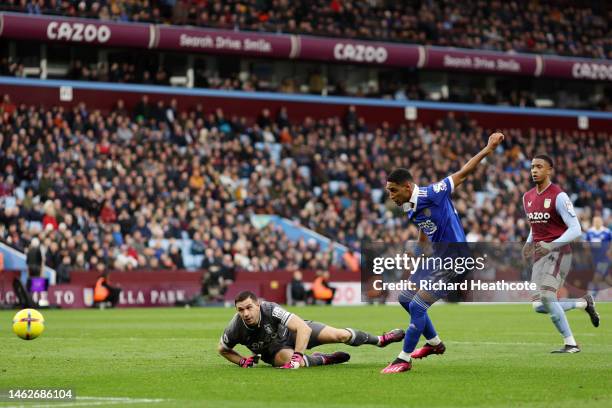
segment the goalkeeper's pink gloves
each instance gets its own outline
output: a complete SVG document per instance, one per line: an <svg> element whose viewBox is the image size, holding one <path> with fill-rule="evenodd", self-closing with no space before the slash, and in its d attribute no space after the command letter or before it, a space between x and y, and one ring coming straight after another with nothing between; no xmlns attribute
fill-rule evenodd
<svg viewBox="0 0 612 408"><path fill-rule="evenodd" d="M279 368L284 369L296 369L300 368L300 367L304 361L304 357L302 353L298 352L294 352L294 353L289 361Z"/></svg>
<svg viewBox="0 0 612 408"><path fill-rule="evenodd" d="M259 356L258 355L254 355L247 358L241 358L238 365L242 368L252 368L256 366L259 360Z"/></svg>

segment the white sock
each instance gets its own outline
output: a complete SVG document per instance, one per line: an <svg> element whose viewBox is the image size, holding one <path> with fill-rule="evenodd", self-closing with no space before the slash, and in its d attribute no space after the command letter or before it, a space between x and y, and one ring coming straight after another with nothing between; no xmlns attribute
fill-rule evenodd
<svg viewBox="0 0 612 408"><path fill-rule="evenodd" d="M577 344L573 336L573 335L564 338L565 345L567 345L576 346Z"/></svg>
<svg viewBox="0 0 612 408"><path fill-rule="evenodd" d="M346 328L346 330L350 333L351 337L350 338L345 344L349 344L350 345L354 340L356 336L356 334L354 330L350 328Z"/></svg>
<svg viewBox="0 0 612 408"><path fill-rule="evenodd" d="M575 305L576 309L582 309L582 310L586 309L587 305L587 301L586 300L581 298L576 300Z"/></svg>
<svg viewBox="0 0 612 408"><path fill-rule="evenodd" d="M441 342L440 338L436 334L436 336L430 339L427 339L426 342L427 343L430 345L435 346L439 345Z"/></svg>
<svg viewBox="0 0 612 408"><path fill-rule="evenodd" d="M401 351L398 356L398 358L403 360L409 362L411 361L411 357L409 353L405 353L404 351Z"/></svg>

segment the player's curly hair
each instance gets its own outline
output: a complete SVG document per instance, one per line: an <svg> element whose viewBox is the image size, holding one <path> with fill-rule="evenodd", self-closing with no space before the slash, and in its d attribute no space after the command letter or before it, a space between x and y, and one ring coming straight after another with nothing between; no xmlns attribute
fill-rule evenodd
<svg viewBox="0 0 612 408"><path fill-rule="evenodd" d="M554 164L553 159L549 156L545 154L539 154L535 156L534 159L539 159L543 160L547 162L551 168L554 168Z"/></svg>
<svg viewBox="0 0 612 408"><path fill-rule="evenodd" d="M402 184L407 182L411 182L413 179L411 174L409 170L405 168L397 168L392 171L387 178L387 181L393 183Z"/></svg>

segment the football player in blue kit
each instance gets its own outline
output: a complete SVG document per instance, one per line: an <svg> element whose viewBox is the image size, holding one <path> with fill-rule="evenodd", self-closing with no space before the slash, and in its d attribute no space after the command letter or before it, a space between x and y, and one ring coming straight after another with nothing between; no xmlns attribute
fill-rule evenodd
<svg viewBox="0 0 612 408"><path fill-rule="evenodd" d="M419 242L432 242L435 248L442 243L460 243L466 241L465 233L457 212L450 196L456 188L465 181L468 176L475 171L480 162L500 145L504 138L503 133L492 133L489 138L487 145L457 172L438 182L425 187L417 187L408 169L399 168L390 173L387 179L386 189L392 201L406 212L409 219L419 227ZM399 296L400 303L410 315L410 324L406 332L402 349L397 358L380 372L386 374L403 372L411 369L411 358L422 358L432 354L443 354L445 349L427 313L427 309L444 295L443 292L420 289L416 291L405 290ZM420 279L426 278L438 282L454 282L458 275L453 271L416 271L421 275ZM416 346L421 335L425 336L426 344L422 348L415 350Z"/></svg>

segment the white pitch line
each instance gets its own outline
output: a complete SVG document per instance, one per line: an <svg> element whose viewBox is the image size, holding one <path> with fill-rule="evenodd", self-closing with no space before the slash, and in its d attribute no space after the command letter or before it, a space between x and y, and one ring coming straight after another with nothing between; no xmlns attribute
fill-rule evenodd
<svg viewBox="0 0 612 408"><path fill-rule="evenodd" d="M87 396L81 397L77 396L75 401L60 403L62 402L55 402L50 404L24 405L9 406L5 408L43 408L66 407L91 406L125 404L135 404L156 403L163 402L163 399L155 399L119 397L93 397ZM86 400L80 403L78 400Z"/></svg>
<svg viewBox="0 0 612 408"><path fill-rule="evenodd" d="M547 346L554 345L553 343L533 342L502 342L480 341L476 342L462 341L444 341L449 344L478 345L538 345Z"/></svg>
<svg viewBox="0 0 612 408"><path fill-rule="evenodd" d="M79 399L86 400L97 400L120 401L130 401L134 400L146 402L161 402L165 400L161 399L151 399L141 398L119 397L103 397L81 396L77 396L76 399L79 400Z"/></svg>
<svg viewBox="0 0 612 408"><path fill-rule="evenodd" d="M446 341L446 343L453 344L461 344L470 345L474 344L481 345L549 345L549 343L524 342L494 342L480 341L476 342L462 341Z"/></svg>

